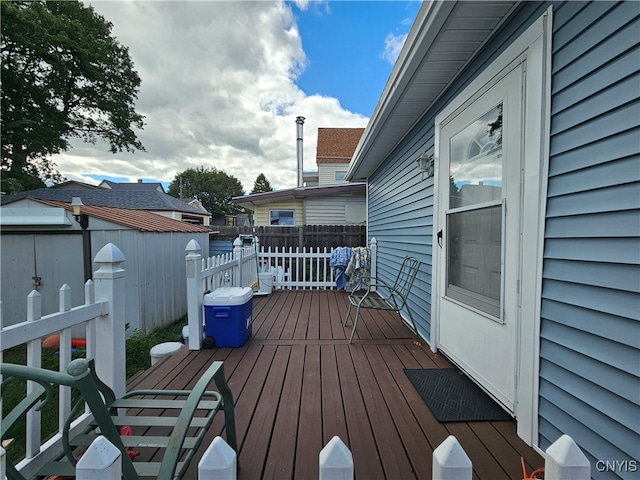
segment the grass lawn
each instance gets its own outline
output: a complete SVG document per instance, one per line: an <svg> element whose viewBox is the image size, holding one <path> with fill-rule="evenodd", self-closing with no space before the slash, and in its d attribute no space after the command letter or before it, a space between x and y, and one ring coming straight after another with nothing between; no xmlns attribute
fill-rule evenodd
<svg viewBox="0 0 640 480"><path fill-rule="evenodd" d="M155 345L163 342L180 340L182 327L187 323L186 316L173 324L155 331L146 336L138 332L126 341L126 375L128 379L136 373L151 367L149 350ZM24 420L17 424L8 432L2 432L2 438L13 438L13 442L5 448L8 458L12 463L24 457L25 433L25 425ZM2 418L26 396L26 381L17 381L2 386ZM44 440L58 429L58 404L57 393L44 407L42 413L42 436ZM26 364L26 346L22 345L3 352L3 363ZM42 348L42 368L59 371L59 361L55 348ZM77 348L72 355L73 359L85 357L85 348ZM77 396L73 396L72 403L76 400Z"/></svg>

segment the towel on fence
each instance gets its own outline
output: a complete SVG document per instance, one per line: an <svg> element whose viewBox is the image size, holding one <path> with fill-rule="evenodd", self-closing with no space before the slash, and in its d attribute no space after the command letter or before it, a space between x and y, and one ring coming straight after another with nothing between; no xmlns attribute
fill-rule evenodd
<svg viewBox="0 0 640 480"><path fill-rule="evenodd" d="M353 291L357 289L364 289L368 288L368 280L363 280L362 277L370 275L370 251L368 247L353 247L352 254L349 263L345 271L346 276L348 277L348 282L345 286L345 290Z"/></svg>
<svg viewBox="0 0 640 480"><path fill-rule="evenodd" d="M332 252L330 258L330 265L334 272L334 277L336 280L336 285L338 289L343 289L348 279L345 273L346 268L348 265L352 255L352 247L337 247Z"/></svg>

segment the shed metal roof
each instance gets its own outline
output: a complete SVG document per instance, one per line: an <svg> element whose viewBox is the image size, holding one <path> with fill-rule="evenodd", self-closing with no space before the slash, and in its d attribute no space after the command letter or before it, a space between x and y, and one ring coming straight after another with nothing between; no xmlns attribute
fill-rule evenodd
<svg viewBox="0 0 640 480"><path fill-rule="evenodd" d="M90 216L145 232L170 232L195 233L210 232L210 229L202 226L186 223L157 214L151 212L145 211L99 206L89 205L82 206L82 213ZM72 206L68 203L50 200L34 199L38 202L56 207L64 208L65 210L72 211Z"/></svg>

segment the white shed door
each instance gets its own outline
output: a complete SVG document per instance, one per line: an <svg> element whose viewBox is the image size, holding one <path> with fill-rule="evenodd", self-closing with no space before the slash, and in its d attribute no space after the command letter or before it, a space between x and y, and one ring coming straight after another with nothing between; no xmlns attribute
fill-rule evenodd
<svg viewBox="0 0 640 480"><path fill-rule="evenodd" d="M522 63L487 90L482 92L440 124L438 181L439 185L438 204L439 220L436 251L439 258L439 348L510 411L514 411L517 365L519 258L521 205L520 198L520 183L522 131Z"/></svg>

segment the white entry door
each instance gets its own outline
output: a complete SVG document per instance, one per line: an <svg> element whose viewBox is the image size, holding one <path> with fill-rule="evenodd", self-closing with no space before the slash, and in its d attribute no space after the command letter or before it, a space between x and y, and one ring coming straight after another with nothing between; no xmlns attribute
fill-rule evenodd
<svg viewBox="0 0 640 480"><path fill-rule="evenodd" d="M521 189L522 109L522 64L518 64L491 86L478 93L463 106L439 124L438 207L437 245L434 252L438 257L438 294L439 308L438 347L510 411L515 411L519 310Z"/></svg>

